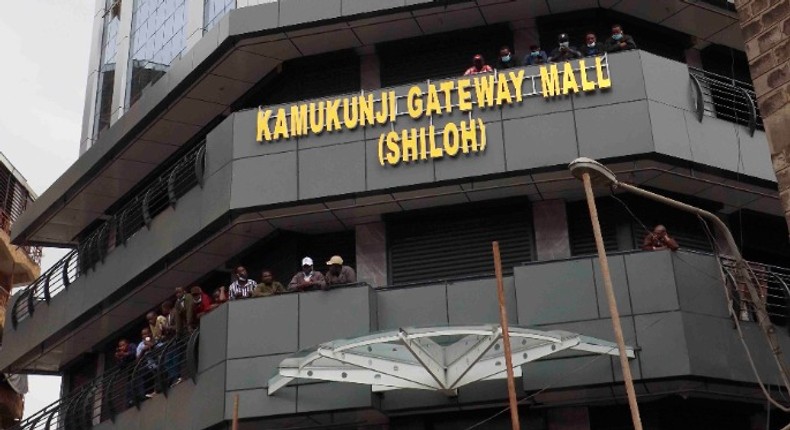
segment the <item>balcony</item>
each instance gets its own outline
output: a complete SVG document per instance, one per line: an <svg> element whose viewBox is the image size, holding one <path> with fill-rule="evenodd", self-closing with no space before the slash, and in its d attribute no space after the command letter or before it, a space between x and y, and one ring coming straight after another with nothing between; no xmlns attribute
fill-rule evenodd
<svg viewBox="0 0 790 430"><path fill-rule="evenodd" d="M140 404L140 409L118 410L113 424L95 389L89 397L70 395L76 403L59 403L71 416L86 417L100 428L154 428L165 423L174 428L205 428L231 419L235 394L240 398L239 417L257 425L298 426L310 419L319 424L363 423L372 424L386 422L386 416L439 411L459 411L472 404L506 402L505 381L483 381L461 389L454 398L438 392L403 390L373 393L367 385L298 381L268 397L267 382L283 359L320 343L405 327L450 326L498 323L498 311L494 279L486 278L435 283L407 288L356 286L324 292L312 292L230 302L209 313L201 323L194 378ZM736 287L721 280L729 271L711 254L659 251L610 254L610 265L627 344L636 347L636 358L631 363L640 403L676 395L764 403L729 315L726 293ZM582 257L568 260L532 263L515 267L514 275L504 280L510 323L546 330L559 329L610 340L614 337L596 258ZM518 381L518 396L533 395L535 403L544 407L592 402L622 402L624 396L618 358L586 355L565 355L528 364L521 369L526 377ZM755 322L745 322L742 329L763 380L772 387L781 383L770 353ZM788 328L786 269L761 265L766 285L769 296L786 301L771 310L774 321ZM785 349L790 348L790 333L781 329L778 334ZM44 428L29 419L19 429ZM99 414L101 403L106 414Z"/></svg>
<svg viewBox="0 0 790 430"><path fill-rule="evenodd" d="M612 88L595 93L543 100L536 91L525 94L523 103L482 111L490 136L486 152L477 156L382 168L374 150L380 128L336 132L265 144L255 141L257 110L234 112L207 135L205 149L193 149L174 167L167 170L79 244L81 248L40 278L14 303L17 331L7 334L19 340L0 354L1 365L51 371L112 333L109 328L122 325L171 294L174 285L185 285L224 263L277 228L301 232L345 230L390 212L526 194L530 199L579 198L581 188L565 170L566 162L581 155L612 161L612 167L634 183L721 201L731 210L748 209L775 214L779 207L768 147L757 116L743 124L723 117L749 103L746 98L725 110L711 104L723 98L696 92L692 76L685 65L638 50L608 56L603 63L612 80ZM55 334L64 327L79 328L84 345L50 351L69 355L35 364L43 353L35 345L64 337ZM539 68L527 66L525 72L540 89ZM398 98L400 119L414 124L407 116L404 97ZM173 187L174 178L185 181L183 188ZM24 320L34 314L39 322L27 324ZM393 88L397 94L405 94L408 86ZM726 178L736 178L736 194ZM751 121L756 125L753 136L748 133ZM68 289L68 298L54 297ZM704 92L714 83L698 87ZM457 119L455 113L441 121ZM551 141L551 151L543 143Z"/></svg>

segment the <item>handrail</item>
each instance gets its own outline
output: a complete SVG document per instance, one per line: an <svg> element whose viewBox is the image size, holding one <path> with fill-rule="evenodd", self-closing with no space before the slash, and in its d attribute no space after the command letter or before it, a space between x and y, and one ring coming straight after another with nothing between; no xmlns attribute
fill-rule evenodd
<svg viewBox="0 0 790 430"><path fill-rule="evenodd" d="M159 391L166 395L175 378L190 378L187 359L189 345L199 336L199 328L191 333L173 338L148 352L152 356L145 356L133 363L117 366L83 385L12 427L15 430L57 430L91 428L93 423L108 420L114 421L119 413L135 405L139 405L147 400L138 390L142 387L157 383ZM156 371L142 375L136 370L147 365L149 359L158 364ZM56 414L60 414L59 419L54 419Z"/></svg>
<svg viewBox="0 0 790 430"><path fill-rule="evenodd" d="M133 198L114 215L94 229L92 233L81 240L80 244L29 285L21 294L28 300L23 306L17 299L12 306L12 325L15 330L20 322L33 315L36 307L41 302L48 304L55 295L67 288L80 276L86 275L89 269L96 270L97 263L103 263L106 255L115 247L109 243L111 232L115 231L115 242L125 244L128 239L145 226L150 228L151 221L168 205L174 206L176 200L196 185L202 185L202 177L196 176L204 174L205 140L188 151L147 187ZM167 191L160 197L155 190L163 184L167 184ZM61 271L61 277L52 276L56 271ZM71 264L76 256L76 264ZM182 169L185 165L191 168Z"/></svg>
<svg viewBox="0 0 790 430"><path fill-rule="evenodd" d="M766 310L770 318L786 319L790 323L790 269L772 265L747 261L749 276L757 287L760 294L766 300ZM726 256L720 256L719 261L726 280L728 280L733 291L733 307L736 312L750 311L751 302L745 290L738 281L740 272L738 271L734 260Z"/></svg>
<svg viewBox="0 0 790 430"><path fill-rule="evenodd" d="M746 126L749 133L752 137L756 129L764 129L763 122L755 103L756 95L752 84L729 77L696 68L689 67L689 72L691 83L693 106L696 118L700 121L707 115Z"/></svg>

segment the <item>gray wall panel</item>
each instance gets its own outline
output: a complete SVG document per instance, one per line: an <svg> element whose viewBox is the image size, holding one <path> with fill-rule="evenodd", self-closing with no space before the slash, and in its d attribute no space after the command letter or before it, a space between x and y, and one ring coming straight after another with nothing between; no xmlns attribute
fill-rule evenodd
<svg viewBox="0 0 790 430"><path fill-rule="evenodd" d="M230 205L232 170L232 164L226 164L225 166L206 179L200 195L201 200L200 221L201 228L210 224L218 218L228 212Z"/></svg>
<svg viewBox="0 0 790 430"><path fill-rule="evenodd" d="M233 404L235 395L239 395L239 419L255 417L279 415L296 413L297 387L286 387L277 391L275 395L269 396L266 389L258 389L238 391L230 391L225 394L225 402L226 406L225 417L226 420L231 420L233 416Z"/></svg>
<svg viewBox="0 0 790 430"><path fill-rule="evenodd" d="M497 293L496 280L491 279L458 282L447 285L447 298L449 321L450 325L499 324L500 319ZM504 277L505 296L507 307L508 321L513 324L517 323L517 310L515 288L515 281L513 277Z"/></svg>
<svg viewBox="0 0 790 430"><path fill-rule="evenodd" d="M225 360L227 352L229 325L229 305L223 305L202 317L200 321L200 339L198 359L198 370L202 372Z"/></svg>
<svg viewBox="0 0 790 430"><path fill-rule="evenodd" d="M602 90L597 89L593 92L579 94L574 96L573 103L574 109L579 109L645 99L646 93L644 77L640 57L641 51L630 51L614 54L609 54L608 59L610 67L611 88ZM589 63L594 65L594 61Z"/></svg>
<svg viewBox="0 0 790 430"><path fill-rule="evenodd" d="M641 368L642 375L646 379L650 379L690 374L690 369L688 345L684 331L682 316L680 312L666 312L634 316L638 346L642 349L637 353Z"/></svg>
<svg viewBox="0 0 790 430"><path fill-rule="evenodd" d="M186 380L176 386L169 389L166 405L166 417L169 428L176 429L185 429L190 428L192 418L190 414L190 408L188 407L192 398L195 394L195 384L190 380Z"/></svg>
<svg viewBox="0 0 790 430"><path fill-rule="evenodd" d="M330 195L337 195L365 191L365 177L365 141L353 143L299 151L299 198L307 199Z"/></svg>
<svg viewBox="0 0 790 430"><path fill-rule="evenodd" d="M233 157L233 146L234 138L233 134L235 121L235 116L230 116L221 122L216 128L209 132L206 138L206 165L205 172L206 176L210 176L231 161Z"/></svg>
<svg viewBox="0 0 790 430"><path fill-rule="evenodd" d="M225 412L225 364L224 362L200 374L194 391L200 395L193 395L191 401L190 408L190 412L192 419L191 428L200 429L204 429L220 422L224 420Z"/></svg>
<svg viewBox="0 0 790 430"><path fill-rule="evenodd" d="M729 317L728 307L723 286L721 282L721 274L717 260L710 256L691 253L671 253L680 308L684 311L727 318Z"/></svg>
<svg viewBox="0 0 790 430"><path fill-rule="evenodd" d="M648 104L651 124L655 146L655 151L659 153L685 159L692 159L691 146L685 124L686 118L683 110L657 102L649 101Z"/></svg>
<svg viewBox="0 0 790 430"><path fill-rule="evenodd" d="M376 330L371 321L371 295L368 287L355 287L331 290L327 292L319 291L300 294L299 307L299 349L315 346L321 343L337 339L361 336Z"/></svg>
<svg viewBox="0 0 790 430"><path fill-rule="evenodd" d="M406 5L406 0L342 0L342 13L344 16L377 11L391 8L402 7Z"/></svg>
<svg viewBox="0 0 790 430"><path fill-rule="evenodd" d="M693 110L688 66L683 63L673 61L641 50L640 55L648 100L649 99L662 104L689 111ZM621 73L617 71L616 77L620 77Z"/></svg>
<svg viewBox="0 0 790 430"><path fill-rule="evenodd" d="M230 307L228 327L228 358L239 358L295 352L298 348L298 325L299 295L294 294L280 296L250 299L234 302ZM249 340L256 339L255 343Z"/></svg>
<svg viewBox="0 0 790 430"><path fill-rule="evenodd" d="M230 34L235 35L275 28L279 26L279 2L265 2L252 7L245 7L244 10L234 10L229 12L229 18Z"/></svg>
<svg viewBox="0 0 790 430"><path fill-rule="evenodd" d="M140 426L141 415L136 408L131 408L117 415L116 420L114 424L114 429L121 430L137 430L143 427Z"/></svg>
<svg viewBox="0 0 790 430"><path fill-rule="evenodd" d="M626 275L624 256L620 255L608 258L610 273L618 309L620 315L628 315L632 314L630 293L628 279ZM593 260L593 266L595 277L596 294L598 303L598 307L601 318L609 318L610 316L608 300L605 291L604 283L600 271L600 266L596 260Z"/></svg>
<svg viewBox="0 0 790 430"><path fill-rule="evenodd" d="M538 361L522 366L523 372L523 389L529 391L542 389L547 386L558 388L570 387L580 385L605 384L612 383L614 379L611 358L599 356L585 356L587 357L567 358Z"/></svg>
<svg viewBox="0 0 790 430"><path fill-rule="evenodd" d="M373 395L369 386L357 384L329 383L321 383L319 384L313 384L301 385L297 387L297 412L300 413L340 409L365 408L373 406Z"/></svg>
<svg viewBox="0 0 790 430"><path fill-rule="evenodd" d="M527 265L515 268L515 282L518 307L518 324L528 326L568 321L591 320L599 317L593 276L592 259L581 259L559 262Z"/></svg>
<svg viewBox="0 0 790 430"><path fill-rule="evenodd" d="M305 150L336 145L342 143L358 142L365 140L366 136L367 127L358 127L350 131L344 127L340 130L331 132L324 131L319 135L310 134L307 136L301 137L287 141L289 145L296 143L298 150ZM342 103L341 101L340 122L343 123ZM345 96L339 95L338 98L342 100Z"/></svg>
<svg viewBox="0 0 790 430"><path fill-rule="evenodd" d="M256 140L257 126L257 119L258 109L235 112L232 116L234 125L233 134L233 158L236 159L293 151L297 151L297 142L295 139L287 140L281 140L269 142L259 142ZM268 107L267 108L276 110L279 105Z"/></svg>
<svg viewBox="0 0 790 430"><path fill-rule="evenodd" d="M573 110L573 103L571 98L567 96L550 97L545 98L541 95L540 71L540 67L525 67L525 76L529 76L534 75L539 77L534 80L535 89L539 93L536 95L532 95L523 99L522 103L515 103L502 108L502 114L504 119L522 118L532 116ZM531 94L533 89L531 80L524 79L523 89L525 94Z"/></svg>
<svg viewBox="0 0 790 430"><path fill-rule="evenodd" d="M366 148L366 172L367 190L385 189L402 186L433 182L435 178L434 173L434 163L430 162L421 162L402 164L395 166L386 165L382 166L379 161L378 154L378 140L369 140L365 142Z"/></svg>
<svg viewBox="0 0 790 430"><path fill-rule="evenodd" d="M652 152L654 149L647 103L646 101L637 101L577 110L575 114L580 156L595 158L602 158Z"/></svg>
<svg viewBox="0 0 790 430"><path fill-rule="evenodd" d="M717 119L705 118L699 124L691 112L685 112L687 128L691 145L691 151L693 155L693 161L701 164L734 171L739 170L737 165L739 158L738 138L735 132L736 124Z"/></svg>
<svg viewBox="0 0 790 430"><path fill-rule="evenodd" d="M227 390L244 390L262 388L268 387L268 380L274 375L279 364L283 360L292 354L280 354L278 355L264 356L242 359L233 359L227 361Z"/></svg>
<svg viewBox="0 0 790 430"><path fill-rule="evenodd" d="M280 10L280 26L288 26L302 23L322 20L335 18L341 16L341 0L279 0Z"/></svg>
<svg viewBox="0 0 790 430"><path fill-rule="evenodd" d="M726 379L734 379L738 380L737 376L744 376L743 373L750 376L748 372L740 372L736 369L731 368L731 357L738 361L737 356L746 356L741 347L739 352L738 346L730 339L738 334L732 330L732 322L726 318L713 318L705 316L686 313L683 316L684 329L687 341L691 373L695 375ZM748 369L748 363L744 360L741 364ZM716 333L721 335L712 335Z"/></svg>
<svg viewBox="0 0 790 430"><path fill-rule="evenodd" d="M166 414L168 399L161 395L159 395L142 403L139 413L140 417L140 427L138 428L149 430L163 430L172 428L166 419Z"/></svg>
<svg viewBox="0 0 790 430"><path fill-rule="evenodd" d="M380 330L387 330L410 327L448 326L447 294L445 285L441 284L430 286L391 290L378 292L378 324Z"/></svg>
<svg viewBox="0 0 790 430"><path fill-rule="evenodd" d="M579 155L576 133L574 126L574 116L572 112L562 112L552 114L512 120L504 122L505 147L507 156L507 170L511 171L566 163L575 158Z"/></svg>
<svg viewBox="0 0 790 430"><path fill-rule="evenodd" d="M423 390L397 390L386 392L382 395L381 406L383 410L388 411L429 407L433 406L448 407L452 407L457 405L457 399L451 397L441 393Z"/></svg>
<svg viewBox="0 0 790 430"><path fill-rule="evenodd" d="M658 251L656 252L639 252L625 255L625 260L633 311L636 314L678 310L679 306L672 263L672 254L668 251ZM654 276L654 274L663 274L663 276Z"/></svg>
<svg viewBox="0 0 790 430"><path fill-rule="evenodd" d="M770 160L770 147L765 133L757 130L752 138L744 128L741 128L738 135L740 140L742 171L752 176L775 182L776 180L776 175Z"/></svg>
<svg viewBox="0 0 790 430"><path fill-rule="evenodd" d="M234 161L233 168L231 204L231 208L241 208L259 205L264 205L297 200L298 178L298 169L296 151L242 159Z"/></svg>
<svg viewBox="0 0 790 430"><path fill-rule="evenodd" d="M503 137L503 122L497 121L495 122L486 122L486 147L484 152L464 154L460 154L455 158L445 158L434 160L436 179L437 181L471 177L497 173L501 172L505 170L505 151Z"/></svg>

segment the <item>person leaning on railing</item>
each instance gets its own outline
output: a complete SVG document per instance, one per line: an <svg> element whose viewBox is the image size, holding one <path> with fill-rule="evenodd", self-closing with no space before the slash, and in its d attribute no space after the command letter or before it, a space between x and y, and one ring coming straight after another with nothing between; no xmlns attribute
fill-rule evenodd
<svg viewBox="0 0 790 430"><path fill-rule="evenodd" d="M654 227L653 231L648 233L643 240L642 249L645 250L656 250L669 249L676 252L679 248L678 243L672 238L668 234L665 226L659 224Z"/></svg>
<svg viewBox="0 0 790 430"><path fill-rule="evenodd" d="M271 270L265 269L261 273L261 282L257 284L252 294L253 297L265 297L286 292L285 288L279 281L275 281Z"/></svg>
<svg viewBox="0 0 790 430"><path fill-rule="evenodd" d="M325 276L325 279L328 286L347 284L352 284L357 282L356 274L353 268L343 265L343 259L338 255L336 255L331 257L327 263L328 269Z"/></svg>
<svg viewBox="0 0 790 430"><path fill-rule="evenodd" d="M622 26L618 24L614 24L611 28L611 36L606 41L604 45L606 52L616 52L628 50L638 49L632 36L623 33Z"/></svg>
<svg viewBox="0 0 790 430"><path fill-rule="evenodd" d="M324 276L321 272L313 270L313 260L309 257L304 257L302 260L302 270L298 272L294 275L289 283L288 288L289 291L305 291L317 289L326 290L327 286Z"/></svg>

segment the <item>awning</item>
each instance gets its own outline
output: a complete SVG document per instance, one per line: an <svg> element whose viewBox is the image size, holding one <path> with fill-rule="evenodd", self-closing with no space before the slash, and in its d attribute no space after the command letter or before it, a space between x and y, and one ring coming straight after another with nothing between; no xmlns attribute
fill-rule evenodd
<svg viewBox="0 0 790 430"><path fill-rule="evenodd" d="M407 388L442 391L452 395L459 388L476 381L506 378L505 360L501 326L496 325L409 328L372 334L356 338L331 341L298 353L281 361L276 374L269 381L268 394L271 395L295 379L344 382L371 385L373 392ZM521 376L521 365L565 351L579 351L585 353L618 355L617 344L564 331L542 331L518 327L509 327L512 358L515 376ZM628 358L634 358L634 348L627 347Z"/></svg>

